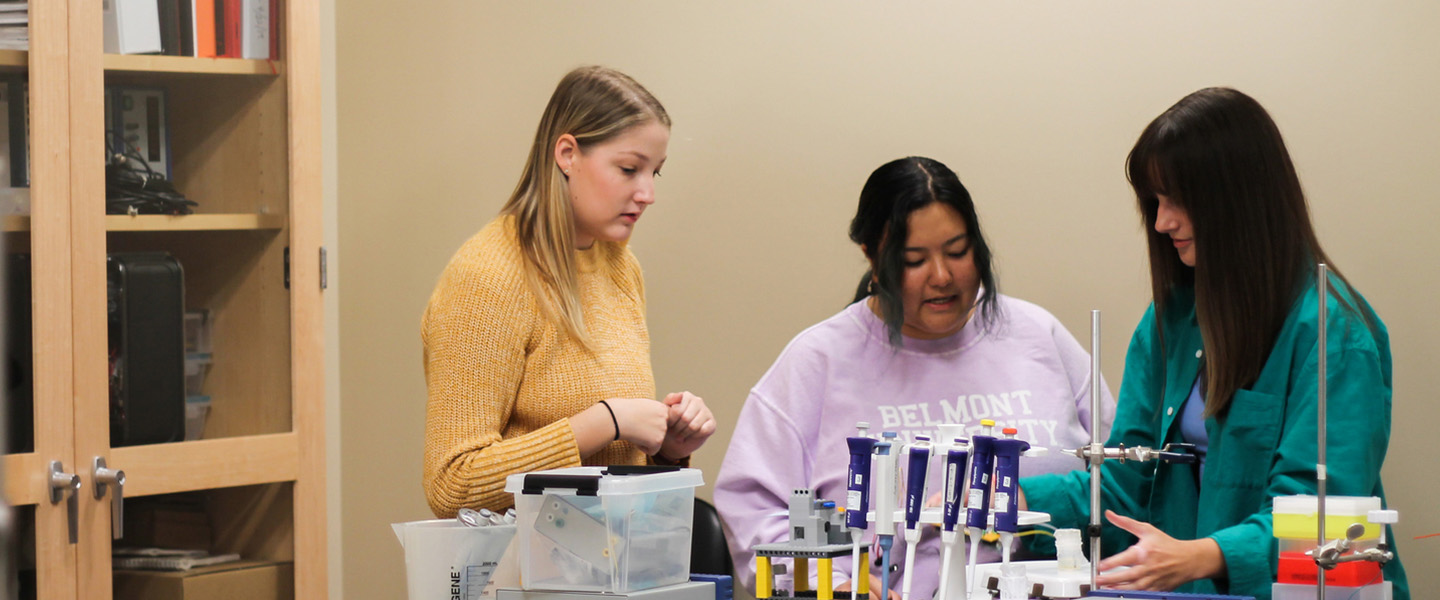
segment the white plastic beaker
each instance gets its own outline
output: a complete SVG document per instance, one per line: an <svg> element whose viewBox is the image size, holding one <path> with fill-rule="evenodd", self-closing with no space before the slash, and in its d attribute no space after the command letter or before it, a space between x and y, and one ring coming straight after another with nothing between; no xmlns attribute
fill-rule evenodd
<svg viewBox="0 0 1440 600"><path fill-rule="evenodd" d="M453 518L391 524L405 551L408 600L478 600L516 533L516 525L467 526Z"/></svg>

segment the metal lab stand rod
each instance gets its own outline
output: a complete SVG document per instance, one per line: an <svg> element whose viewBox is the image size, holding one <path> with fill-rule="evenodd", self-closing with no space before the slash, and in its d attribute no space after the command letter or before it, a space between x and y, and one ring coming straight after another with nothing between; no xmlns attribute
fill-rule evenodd
<svg viewBox="0 0 1440 600"><path fill-rule="evenodd" d="M1091 435L1090 454L1091 488L1090 553L1091 589L1097 589L1098 565L1101 555L1101 527L1099 509L1101 502L1101 474L1103 462L1103 445L1099 438L1100 424L1100 408L1101 354L1101 311L1092 309L1091 377L1090 386L1090 431Z"/></svg>
<svg viewBox="0 0 1440 600"><path fill-rule="evenodd" d="M1317 268L1318 322L1318 354L1317 411L1318 415L1317 438L1317 499L1318 517L1317 548L1325 546L1326 541L1325 521L1326 517L1326 489L1327 485L1326 454L1327 433L1326 429L1327 391L1327 344L1328 266L1324 263L1319 263ZM1326 600L1326 569L1317 564L1317 600Z"/></svg>

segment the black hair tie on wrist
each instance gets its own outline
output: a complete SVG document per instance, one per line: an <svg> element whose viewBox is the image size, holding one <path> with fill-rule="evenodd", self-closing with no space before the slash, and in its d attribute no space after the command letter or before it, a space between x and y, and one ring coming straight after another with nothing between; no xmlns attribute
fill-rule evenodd
<svg viewBox="0 0 1440 600"><path fill-rule="evenodd" d="M598 404L604 405L611 417L615 430L615 435L613 441L620 441L620 432L617 419L613 410L608 404L607 400L601 400Z"/></svg>

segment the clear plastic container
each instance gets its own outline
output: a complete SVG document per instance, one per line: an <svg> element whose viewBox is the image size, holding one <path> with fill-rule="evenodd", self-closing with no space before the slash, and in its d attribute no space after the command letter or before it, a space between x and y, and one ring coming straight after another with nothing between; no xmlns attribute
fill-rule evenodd
<svg viewBox="0 0 1440 600"><path fill-rule="evenodd" d="M212 355L208 353L187 353L185 357L185 386L186 394L190 396L201 395L205 378L212 363Z"/></svg>
<svg viewBox="0 0 1440 600"><path fill-rule="evenodd" d="M196 396L187 396L185 403L185 428L184 441L200 440L203 436L204 428L211 406L211 398L207 395L200 395Z"/></svg>
<svg viewBox="0 0 1440 600"><path fill-rule="evenodd" d="M211 314L209 310L198 310L194 311L187 311L184 315L184 345L186 353L202 353L207 354L211 352Z"/></svg>
<svg viewBox="0 0 1440 600"><path fill-rule="evenodd" d="M1273 536L1277 538L1315 541L1317 537L1318 521L1318 497L1311 495L1277 496L1273 502ZM1347 528L1356 523L1364 525L1364 533L1359 539L1363 540L1378 539L1382 526L1368 522L1368 511L1381 509L1380 498L1374 497L1326 496L1326 536L1331 539L1344 537Z"/></svg>
<svg viewBox="0 0 1440 600"><path fill-rule="evenodd" d="M698 469L671 469L657 473L645 467L579 467L513 475L507 478L506 490L515 495L522 585L523 589L625 593L685 582L689 577L689 570L695 488L704 483Z"/></svg>

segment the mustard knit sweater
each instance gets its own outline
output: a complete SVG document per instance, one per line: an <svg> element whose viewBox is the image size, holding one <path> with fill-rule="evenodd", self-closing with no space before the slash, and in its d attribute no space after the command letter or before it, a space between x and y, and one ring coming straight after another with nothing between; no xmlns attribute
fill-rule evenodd
<svg viewBox="0 0 1440 600"><path fill-rule="evenodd" d="M606 398L654 398L642 277L638 263L627 247L601 243L578 253L578 274L585 322L594 352L584 350L544 316L525 280L513 217L501 215L472 237L451 259L432 294L423 319L422 337L428 394L423 486L431 509L439 518L454 516L461 507L502 510L513 505L513 496L503 490L507 475L583 464L568 418ZM629 442L613 442L583 462L590 465L644 464L647 457Z"/></svg>

